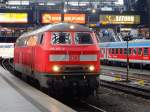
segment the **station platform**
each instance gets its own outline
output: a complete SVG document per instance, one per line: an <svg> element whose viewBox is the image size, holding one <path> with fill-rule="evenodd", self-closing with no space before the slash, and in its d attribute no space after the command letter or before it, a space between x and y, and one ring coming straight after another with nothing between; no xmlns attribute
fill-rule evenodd
<svg viewBox="0 0 150 112"><path fill-rule="evenodd" d="M72 109L54 99L47 95L41 92L34 88L17 78L7 71L0 66L0 112L74 112L76 111Z"/></svg>
<svg viewBox="0 0 150 112"><path fill-rule="evenodd" d="M149 70L139 69L129 68L129 73L132 74L146 75L150 76L148 75L150 75ZM127 68L120 67L116 67L103 65L102 64L101 68L103 71L106 70L112 70L110 71L114 70L120 72L126 72L127 70Z"/></svg>

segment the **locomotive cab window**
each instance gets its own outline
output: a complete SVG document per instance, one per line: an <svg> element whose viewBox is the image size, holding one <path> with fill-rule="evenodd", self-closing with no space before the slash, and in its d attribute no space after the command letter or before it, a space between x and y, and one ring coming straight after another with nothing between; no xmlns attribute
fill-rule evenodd
<svg viewBox="0 0 150 112"><path fill-rule="evenodd" d="M84 32L80 33L76 33L75 36L75 43L78 44L93 44L93 41L91 36L90 33L87 33Z"/></svg>
<svg viewBox="0 0 150 112"><path fill-rule="evenodd" d="M66 32L56 32L52 33L52 43L55 44L71 44L71 38L70 33Z"/></svg>

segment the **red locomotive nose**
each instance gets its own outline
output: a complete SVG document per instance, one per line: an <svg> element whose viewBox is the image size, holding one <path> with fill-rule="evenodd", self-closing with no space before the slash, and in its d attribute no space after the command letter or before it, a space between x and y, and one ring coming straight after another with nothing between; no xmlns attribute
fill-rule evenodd
<svg viewBox="0 0 150 112"><path fill-rule="evenodd" d="M76 71L74 70L74 72L80 72L78 71L92 72L90 71L96 72L98 73L100 68L99 63L99 49L97 45L96 47L96 40L92 37L92 33L88 32L75 32L69 33L71 32L66 32L62 34L58 34L63 32L52 32L51 35L52 35L50 39L51 40L52 40L51 46L50 44L47 46L51 48L51 50L47 51L48 62L47 63L46 69L47 72L54 72L53 67L53 66L57 65L58 66L59 64L59 72L65 72L69 69L71 73L71 69L74 69L76 68ZM59 39L59 38L63 38L64 39ZM62 36L59 36L60 35ZM85 39L86 38L88 39Z"/></svg>

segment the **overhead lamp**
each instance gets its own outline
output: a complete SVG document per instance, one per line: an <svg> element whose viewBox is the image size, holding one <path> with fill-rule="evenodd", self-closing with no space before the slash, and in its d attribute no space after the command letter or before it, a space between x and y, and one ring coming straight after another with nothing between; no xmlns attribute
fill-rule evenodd
<svg viewBox="0 0 150 112"><path fill-rule="evenodd" d="M92 9L92 13L96 13L96 9Z"/></svg>
<svg viewBox="0 0 150 112"><path fill-rule="evenodd" d="M75 27L76 26L72 25L71 24L70 29L74 29Z"/></svg>
<svg viewBox="0 0 150 112"><path fill-rule="evenodd" d="M64 13L68 12L67 11L67 9L64 9Z"/></svg>

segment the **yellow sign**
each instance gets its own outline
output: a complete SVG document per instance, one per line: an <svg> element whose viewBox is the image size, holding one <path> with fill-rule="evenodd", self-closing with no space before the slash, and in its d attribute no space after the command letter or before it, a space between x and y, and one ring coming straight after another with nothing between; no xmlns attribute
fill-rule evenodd
<svg viewBox="0 0 150 112"><path fill-rule="evenodd" d="M140 24L140 16L138 15L100 15L100 23L115 24Z"/></svg>
<svg viewBox="0 0 150 112"><path fill-rule="evenodd" d="M27 23L28 21L28 14L26 13L0 13L0 23Z"/></svg>

